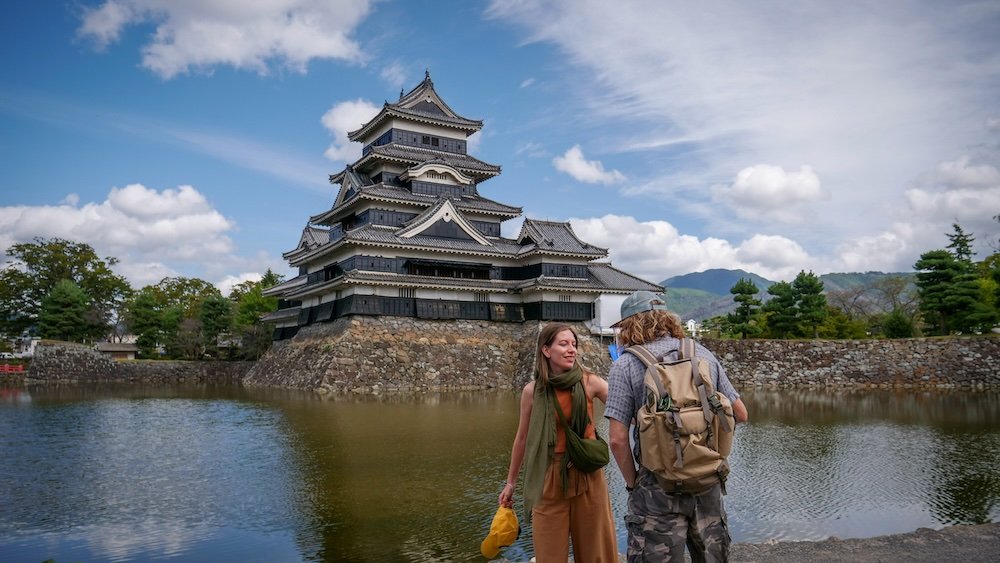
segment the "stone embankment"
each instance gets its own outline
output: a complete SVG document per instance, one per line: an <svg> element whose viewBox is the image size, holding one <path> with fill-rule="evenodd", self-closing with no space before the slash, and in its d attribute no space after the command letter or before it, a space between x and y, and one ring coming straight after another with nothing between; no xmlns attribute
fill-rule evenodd
<svg viewBox="0 0 1000 563"><path fill-rule="evenodd" d="M31 364L24 377L27 382L148 382L176 382L181 381L215 383L237 382L242 379L252 366L252 362L194 361L130 360L116 361L88 346L73 343L54 341L42 341L36 348Z"/></svg>
<svg viewBox="0 0 1000 563"><path fill-rule="evenodd" d="M244 379L244 385L315 389L332 392L376 392L502 388L519 388L533 371L534 351L540 328L545 325L538 323L500 323L484 321L440 321L398 317L373 317L358 316L305 327L292 339L276 342ZM582 325L573 325L580 336L580 354L589 369L605 375L610 364L605 342L590 336Z"/></svg>
<svg viewBox="0 0 1000 563"><path fill-rule="evenodd" d="M790 385L898 388L926 387L941 388L971 388L1000 387L1000 336L953 338L925 338L881 340L714 340L705 343L721 361L734 383L742 385Z"/></svg>
<svg viewBox="0 0 1000 563"><path fill-rule="evenodd" d="M496 323L484 321L439 321L408 318L359 316L305 327L294 338L276 342L259 362L220 362L115 361L86 346L48 341L41 343L26 375L28 380L67 381L242 381L244 385L366 393L500 388L517 389L529 380L533 372L535 343L543 323ZM862 388L943 388L976 389L1000 387L1000 336L879 340L704 340L704 344L719 358L736 386L802 386ZM579 355L584 366L599 374L606 375L611 362L608 350L610 338L590 335L583 325L573 325L580 337Z"/></svg>
<svg viewBox="0 0 1000 563"><path fill-rule="evenodd" d="M360 316L305 327L292 339L276 342L243 381L248 385L316 389L332 392L372 392L485 388L518 388L528 381L533 371L535 342L543 323L492 323L484 321L437 321L406 318ZM971 388L1000 387L1000 336L984 337L883 340L707 340L703 342L718 357L737 386L806 386ZM580 356L585 366L599 374L607 374L611 361L608 351L609 337L591 336L583 325L573 325L580 336Z"/></svg>

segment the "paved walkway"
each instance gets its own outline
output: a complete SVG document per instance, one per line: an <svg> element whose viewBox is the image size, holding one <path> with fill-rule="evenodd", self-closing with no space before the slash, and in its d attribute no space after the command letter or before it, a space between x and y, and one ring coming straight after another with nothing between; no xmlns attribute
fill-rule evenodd
<svg viewBox="0 0 1000 563"><path fill-rule="evenodd" d="M857 563L892 563L896 562L937 563L943 562L964 563L992 563L1000 561L1000 522L989 524L953 526L939 530L922 528L910 533L883 536L861 539L831 539L815 542L773 542L758 544L734 544L731 551L731 560L735 563L781 563L790 562Z"/></svg>
<svg viewBox="0 0 1000 563"><path fill-rule="evenodd" d="M735 562L748 563L768 563L802 561L867 563L884 562L942 562L983 563L1000 561L1000 522L991 524L954 526L938 530L922 528L910 533L892 535L861 539L832 539L816 542L779 542L759 544L734 544L730 558Z"/></svg>

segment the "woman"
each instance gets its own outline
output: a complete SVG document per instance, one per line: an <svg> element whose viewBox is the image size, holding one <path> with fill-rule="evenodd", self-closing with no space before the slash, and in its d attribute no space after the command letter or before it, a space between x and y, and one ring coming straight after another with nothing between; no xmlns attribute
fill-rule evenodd
<svg viewBox="0 0 1000 563"><path fill-rule="evenodd" d="M525 480L524 485L525 511L532 522L535 557L538 563L566 562L569 555L569 537L573 540L574 560L579 563L617 562L616 537L607 484L602 468L585 474L568 461L564 426L555 409L553 395L561 410L567 426L582 425L586 416L584 438L595 439L596 433L593 423L593 399L607 400L608 383L597 375L583 370L577 362L577 334L566 324L549 324L542 329L537 346L534 380L525 385L521 395L519 421L506 482L498 500L502 506L512 507L515 484L523 461Z"/></svg>

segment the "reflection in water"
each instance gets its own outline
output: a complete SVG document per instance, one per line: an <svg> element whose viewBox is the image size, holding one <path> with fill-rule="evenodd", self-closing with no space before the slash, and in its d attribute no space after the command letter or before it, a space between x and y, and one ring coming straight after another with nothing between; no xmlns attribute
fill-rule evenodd
<svg viewBox="0 0 1000 563"><path fill-rule="evenodd" d="M993 460L1000 458L1000 404L996 393L924 391L919 392L818 390L750 390L743 394L751 409L752 423L740 429L731 463L734 469L727 503L735 540L753 542L775 539L820 539L828 537L861 537L910 531L919 527L1000 521L1000 473Z"/></svg>
<svg viewBox="0 0 1000 563"><path fill-rule="evenodd" d="M62 385L0 391L0 561L82 560L405 561L476 561L505 475L517 419L516 392L459 392L439 394L320 397L310 393L217 386L171 386ZM1000 521L1000 404L996 393L791 390L744 391L753 422L738 428L727 504L734 541L792 540L870 536L952 524ZM614 464L607 470L616 518L624 517L626 495ZM530 557L530 532L503 554L522 561ZM599 432L606 435L606 424L598 411ZM624 550L624 526L619 526L620 544Z"/></svg>

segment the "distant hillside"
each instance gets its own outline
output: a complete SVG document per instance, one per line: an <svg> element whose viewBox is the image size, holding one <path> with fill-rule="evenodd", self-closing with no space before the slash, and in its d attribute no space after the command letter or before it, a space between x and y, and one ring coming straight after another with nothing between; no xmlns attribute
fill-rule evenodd
<svg viewBox="0 0 1000 563"><path fill-rule="evenodd" d="M833 273L821 275L820 279L824 284L825 291L840 291L854 288L859 286L870 287L878 280L888 277L906 277L912 285L915 279L915 273L911 272L907 273L896 273L866 272L864 273Z"/></svg>
<svg viewBox="0 0 1000 563"><path fill-rule="evenodd" d="M774 282L752 273L741 270L712 269L701 272L677 276L661 281L660 285L670 288L698 289L719 296L730 295L730 289L742 278L750 278L764 293Z"/></svg>
<svg viewBox="0 0 1000 563"><path fill-rule="evenodd" d="M692 319L703 320L732 312L735 308L735 303L729 291L741 278L750 278L761 290L757 297L766 302L770 297L766 291L774 282L755 274L741 270L714 269L706 271L677 276L663 280L660 284L666 287L666 293L669 306L684 319ZM894 273L867 272L863 273L832 273L819 276L824 285L824 292L843 291L857 287L870 287L881 278L901 276L909 278L912 284L915 273Z"/></svg>

